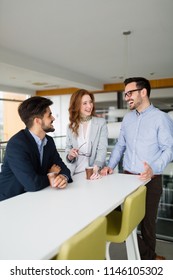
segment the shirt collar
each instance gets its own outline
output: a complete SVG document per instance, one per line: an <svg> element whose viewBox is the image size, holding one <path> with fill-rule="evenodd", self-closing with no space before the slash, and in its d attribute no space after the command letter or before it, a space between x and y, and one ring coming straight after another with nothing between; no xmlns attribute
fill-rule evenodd
<svg viewBox="0 0 173 280"><path fill-rule="evenodd" d="M38 136L29 130L29 131L33 137L37 144L38 145L40 146L42 144L44 146L45 146L47 142L47 138L45 137L41 140Z"/></svg>
<svg viewBox="0 0 173 280"><path fill-rule="evenodd" d="M143 111L139 112L136 110L135 111L136 115L139 116L140 114L144 114L149 112L154 108L153 104L149 104L151 105L149 106L145 109Z"/></svg>

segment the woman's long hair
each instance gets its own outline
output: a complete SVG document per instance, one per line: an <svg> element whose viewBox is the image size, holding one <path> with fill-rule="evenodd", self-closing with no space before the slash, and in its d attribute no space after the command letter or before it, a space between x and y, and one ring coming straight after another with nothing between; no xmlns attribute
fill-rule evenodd
<svg viewBox="0 0 173 280"><path fill-rule="evenodd" d="M82 89L80 89L73 93L70 99L70 105L68 111L69 109L69 120L70 122L69 127L78 137L78 130L80 122L80 110L82 97L85 95L89 95L93 103L93 109L91 113L91 116L94 116L95 114L95 101L93 93L86 91L88 90Z"/></svg>

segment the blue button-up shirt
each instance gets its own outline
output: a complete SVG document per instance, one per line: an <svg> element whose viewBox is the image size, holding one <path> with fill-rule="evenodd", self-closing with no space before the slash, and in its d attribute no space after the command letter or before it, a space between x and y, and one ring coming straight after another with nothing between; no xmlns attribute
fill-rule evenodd
<svg viewBox="0 0 173 280"><path fill-rule="evenodd" d="M45 137L41 140L40 138L29 130L29 131L33 137L36 142L39 152L40 156L40 162L42 165L43 153L43 149L44 147L47 143L47 138Z"/></svg>
<svg viewBox="0 0 173 280"><path fill-rule="evenodd" d="M108 166L114 169L120 160L123 155L123 169L136 174L140 173L144 171L144 162L148 163L152 169L154 174L161 174L168 163L173 160L173 122L171 118L167 114L156 108L151 104L149 107L139 114L136 110L134 110L126 114L123 120L118 141L113 150L110 157L109 161Z"/></svg>

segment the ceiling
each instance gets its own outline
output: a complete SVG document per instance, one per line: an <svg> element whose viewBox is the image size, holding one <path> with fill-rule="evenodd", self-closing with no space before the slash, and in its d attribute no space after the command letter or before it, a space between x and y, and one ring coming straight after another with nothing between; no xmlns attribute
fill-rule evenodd
<svg viewBox="0 0 173 280"><path fill-rule="evenodd" d="M173 78L173 0L73 0L0 0L0 90L7 90L12 89L18 92L32 92L36 90L75 87L81 87L92 90L102 90L104 84L117 83L122 82L126 76L143 76L149 79ZM122 35L126 31L131 31L131 35Z"/></svg>

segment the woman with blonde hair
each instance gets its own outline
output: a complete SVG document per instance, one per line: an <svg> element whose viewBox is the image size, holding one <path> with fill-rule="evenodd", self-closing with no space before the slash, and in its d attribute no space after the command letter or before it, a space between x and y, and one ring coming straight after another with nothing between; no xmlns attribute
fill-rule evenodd
<svg viewBox="0 0 173 280"><path fill-rule="evenodd" d="M106 160L107 147L108 143L108 134L106 122L104 118L97 117L95 113L95 101L93 93L83 89L80 89L72 94L70 101L69 112L69 120L70 122L67 128L66 147L66 157L69 164L72 174L80 173L84 171L86 167L90 166L94 166L94 173L90 179L96 179L99 177L98 172L104 165Z"/></svg>

